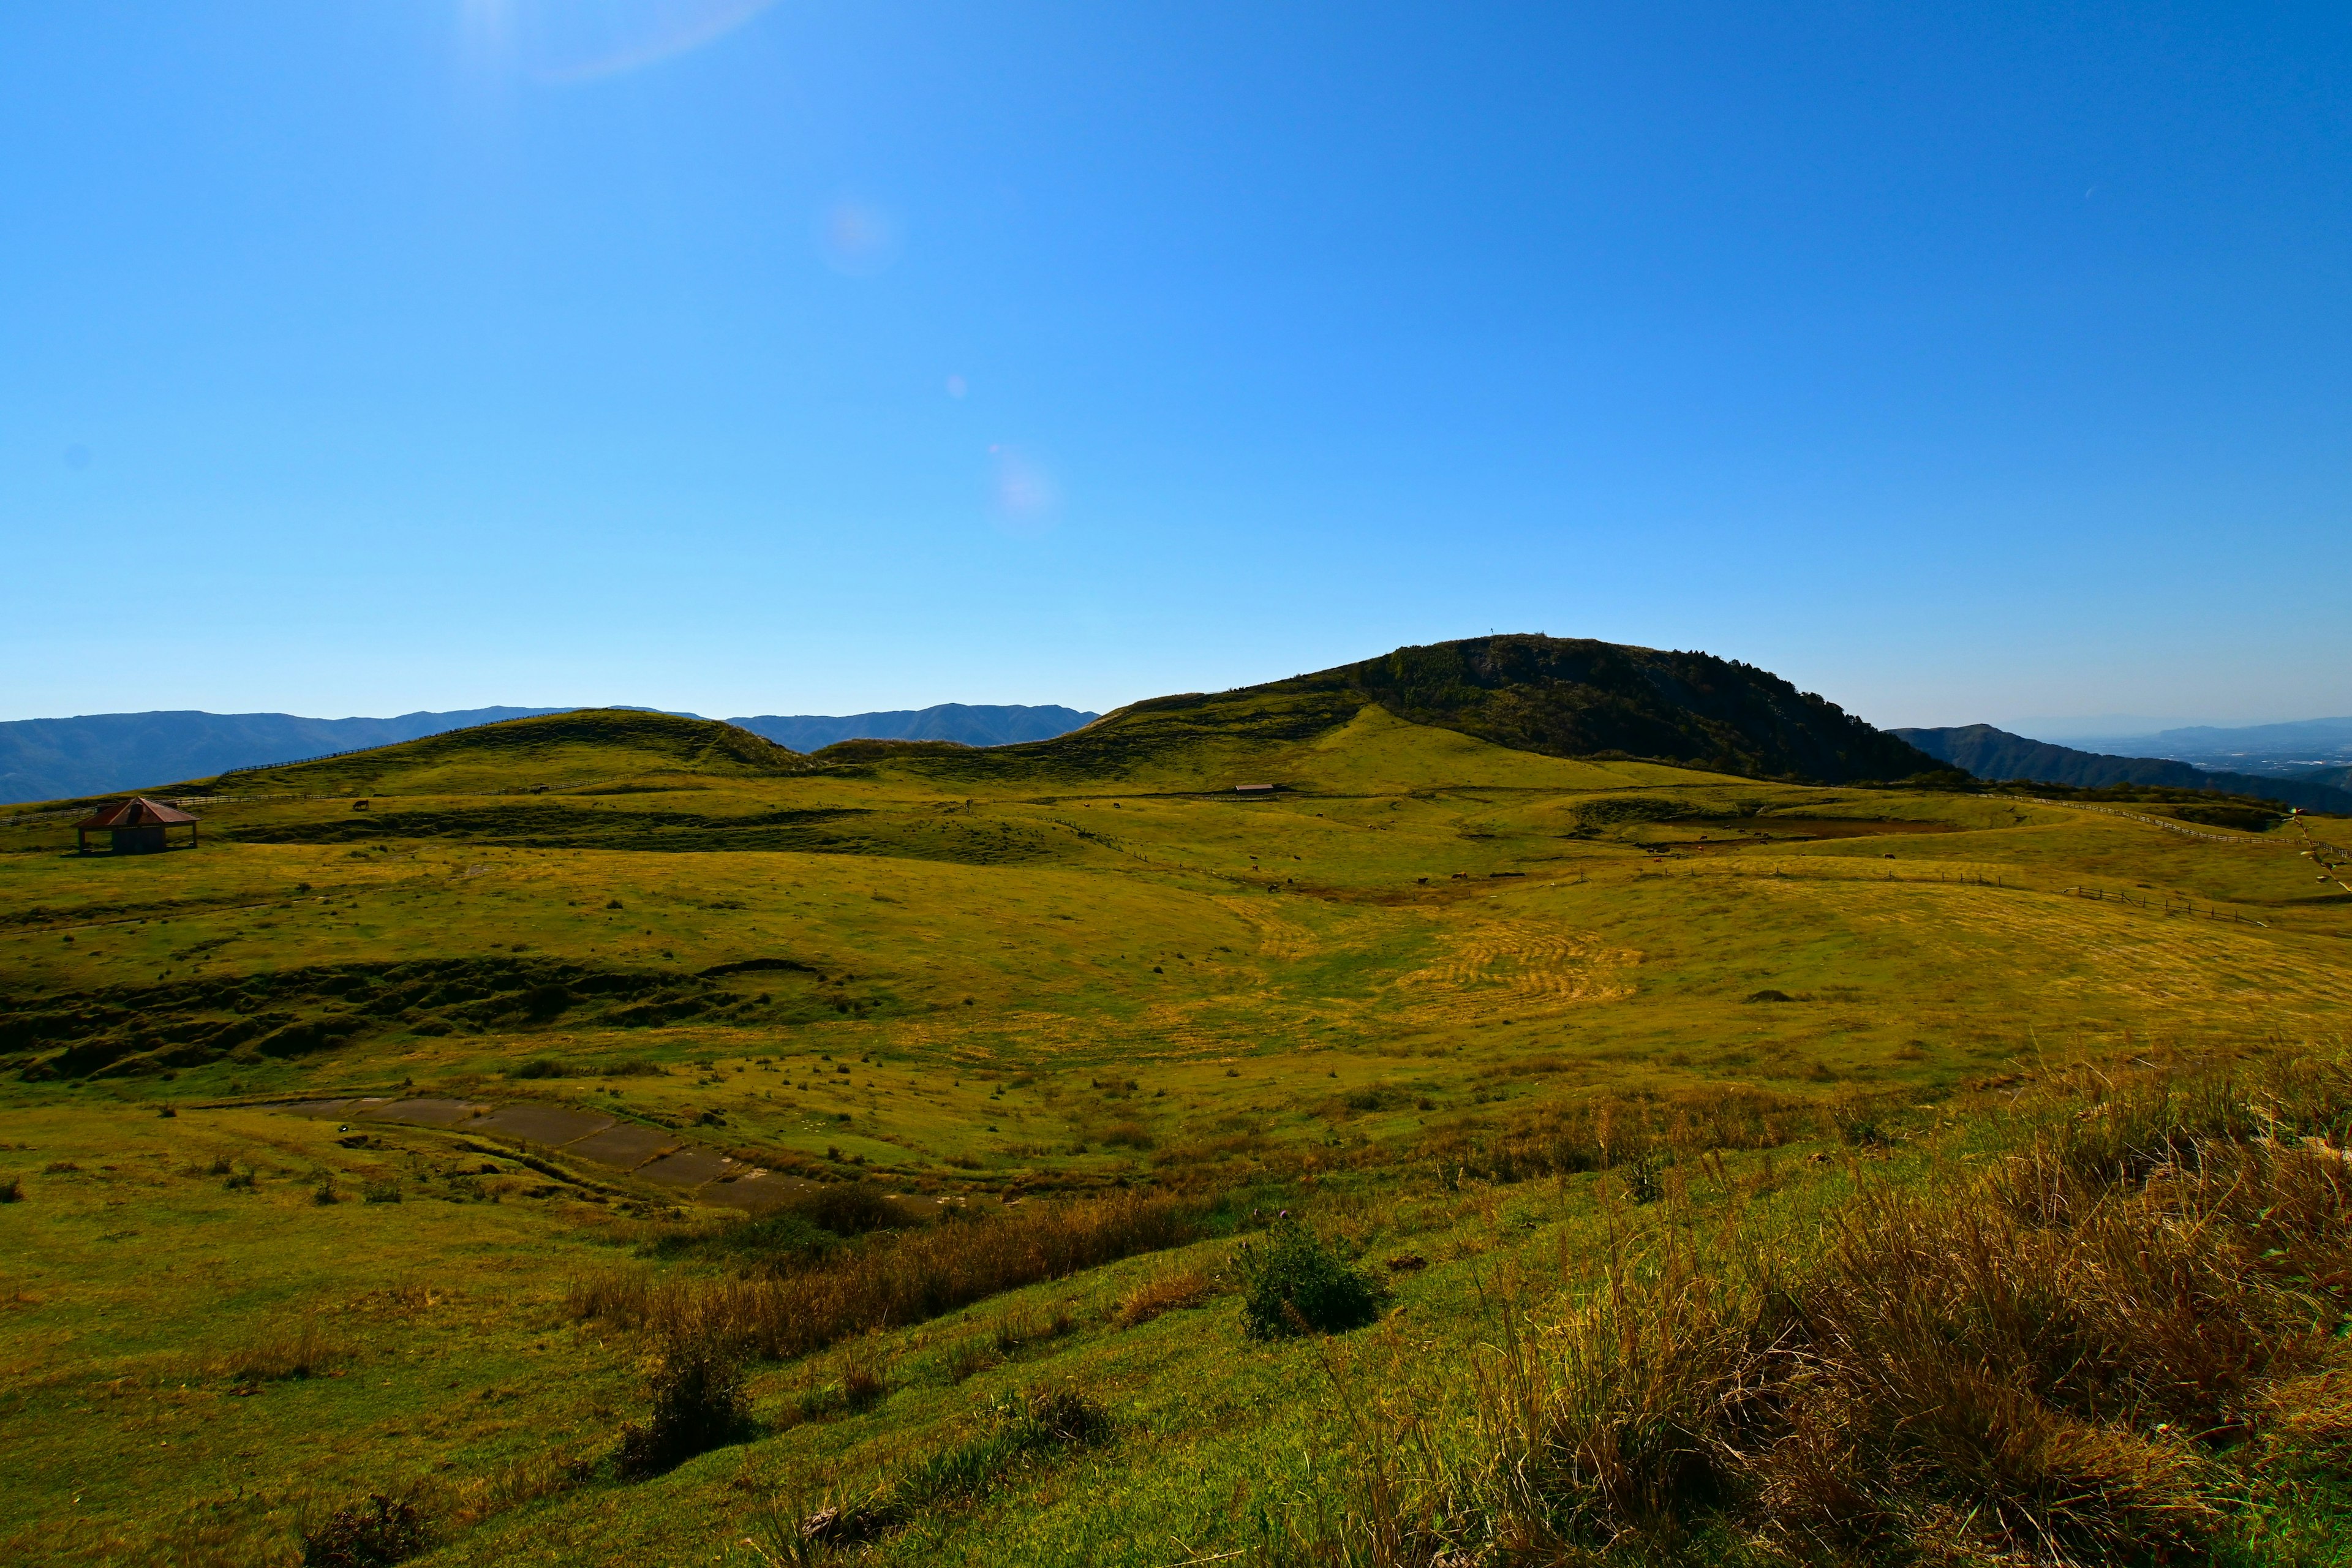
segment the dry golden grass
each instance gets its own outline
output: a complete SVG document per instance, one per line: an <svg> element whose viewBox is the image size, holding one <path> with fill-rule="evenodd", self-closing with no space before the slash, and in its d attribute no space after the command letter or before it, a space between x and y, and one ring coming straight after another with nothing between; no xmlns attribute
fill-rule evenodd
<svg viewBox="0 0 2352 1568"><path fill-rule="evenodd" d="M1088 1202L1024 1207L1013 1214L947 1223L929 1230L893 1234L806 1268L772 1278L714 1280L663 1279L646 1271L621 1271L582 1281L572 1292L571 1310L579 1318L601 1318L674 1338L713 1336L761 1358L787 1360L865 1331L915 1323L1004 1291L1197 1238L1203 1207L1193 1200L1157 1195L1124 1195Z"/></svg>
<svg viewBox="0 0 2352 1568"><path fill-rule="evenodd" d="M1551 1329L1513 1328L1482 1373L1483 1461L1447 1473L1433 1528L1399 1522L1371 1532L1375 1557L1423 1563L1465 1547L1532 1562L1654 1553L1705 1541L1709 1526L1804 1558L1883 1555L1983 1563L2207 1561L2245 1486L2242 1463L2268 1439L2326 1451L2352 1434L2352 1379L2339 1336L2352 1270L2352 1170L2342 1154L2352 1083L2338 1068L2299 1068L2252 1084L2220 1073L2155 1081L2056 1114L2020 1153L1982 1176L1940 1192L1868 1185L1841 1214L1824 1248L1793 1266L1733 1223L1703 1252L1677 1225L1660 1226L1656 1249L1616 1258L1609 1286Z"/></svg>
<svg viewBox="0 0 2352 1568"><path fill-rule="evenodd" d="M224 1358L205 1369L212 1375L224 1376L241 1385L322 1375L352 1359L351 1348L327 1336L315 1321L305 1321L299 1327L264 1340Z"/></svg>
<svg viewBox="0 0 2352 1568"><path fill-rule="evenodd" d="M1122 1295L1115 1313L1115 1321L1122 1328L1134 1328L1171 1310L1193 1309L1204 1305L1215 1292L1214 1283L1208 1275L1195 1269L1157 1276Z"/></svg>

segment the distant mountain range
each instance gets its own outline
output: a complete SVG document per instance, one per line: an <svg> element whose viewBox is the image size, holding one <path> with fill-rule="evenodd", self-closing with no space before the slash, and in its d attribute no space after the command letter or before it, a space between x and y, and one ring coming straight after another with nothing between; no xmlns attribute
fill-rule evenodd
<svg viewBox="0 0 2352 1568"><path fill-rule="evenodd" d="M1888 731L1939 760L1989 781L2025 780L2088 788L2130 784L2256 796L2331 814L2352 812L2352 791L2343 787L2342 770L2320 770L2301 778L2200 768L2179 760L2094 752L2029 739L1984 724L1958 727Z"/></svg>
<svg viewBox="0 0 2352 1568"><path fill-rule="evenodd" d="M729 721L798 752L810 752L847 739L945 741L977 746L992 746L1049 739L1095 721L1101 715L1059 706L973 705L949 703L917 710L889 710L844 717L813 716L761 716L735 718Z"/></svg>
<svg viewBox="0 0 2352 1568"><path fill-rule="evenodd" d="M409 713L392 718L312 719L280 713L218 714L187 710L0 722L0 804L58 799L150 786L335 752L401 742L491 721L572 710L562 708L497 707L468 710ZM855 738L944 740L983 746L1048 738L1092 721L1097 715L1056 706L974 706L950 703L925 709L844 716L751 717L730 721L799 752Z"/></svg>
<svg viewBox="0 0 2352 1568"><path fill-rule="evenodd" d="M2097 738L2096 743L2104 752L2185 762L2208 770L2284 777L2314 776L2320 771L2339 773L2352 768L2352 716L2240 727L2195 726L2168 729L2144 735Z"/></svg>
<svg viewBox="0 0 2352 1568"><path fill-rule="evenodd" d="M563 710L560 709L495 707L471 710L411 713L391 718L312 719L280 713L217 714L192 710L94 715L0 722L0 803L47 800L141 787L219 773L232 768L408 741L470 725Z"/></svg>

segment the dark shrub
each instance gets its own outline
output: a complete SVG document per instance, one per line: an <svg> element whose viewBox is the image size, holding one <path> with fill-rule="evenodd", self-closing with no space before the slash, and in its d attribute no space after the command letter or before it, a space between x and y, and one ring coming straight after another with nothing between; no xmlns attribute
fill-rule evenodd
<svg viewBox="0 0 2352 1568"><path fill-rule="evenodd" d="M2189 822L2252 834L2266 833L2281 820L2278 813L2250 805L2189 804L2166 807L2166 814Z"/></svg>
<svg viewBox="0 0 2352 1568"><path fill-rule="evenodd" d="M699 1336L671 1341L665 1348L649 1381L653 1409L646 1425L625 1424L621 1434L620 1468L625 1475L641 1477L661 1473L693 1457L747 1436L751 1425L740 1363L732 1351L714 1337Z"/></svg>
<svg viewBox="0 0 2352 1568"><path fill-rule="evenodd" d="M561 1062L544 1058L534 1058L506 1069L504 1076L510 1079L554 1079L571 1076L572 1070Z"/></svg>
<svg viewBox="0 0 2352 1568"><path fill-rule="evenodd" d="M417 1510L409 1504L380 1494L337 1510L322 1527L303 1532L302 1568L386 1568L421 1553L428 1543L428 1532Z"/></svg>
<svg viewBox="0 0 2352 1568"><path fill-rule="evenodd" d="M714 1230L682 1229L659 1236L644 1250L651 1256L663 1258L694 1257L765 1271L796 1269L821 1260L841 1244L838 1235L820 1227L803 1214L788 1209L732 1220Z"/></svg>
<svg viewBox="0 0 2352 1568"><path fill-rule="evenodd" d="M20 1178L12 1175L0 1184L0 1203L14 1203L22 1201L23 1195Z"/></svg>
<svg viewBox="0 0 2352 1568"><path fill-rule="evenodd" d="M1243 1316L1245 1330L1252 1339L1273 1339L1312 1331L1339 1332L1369 1324L1379 1315L1379 1286L1349 1265L1308 1227L1285 1212L1260 1243L1245 1244L1236 1260L1245 1290Z"/></svg>
<svg viewBox="0 0 2352 1568"><path fill-rule="evenodd" d="M807 1194L793 1206L799 1213L837 1237L852 1237L877 1230L896 1228L905 1224L904 1217L881 1190L861 1180L854 1183L823 1184Z"/></svg>
<svg viewBox="0 0 2352 1568"><path fill-rule="evenodd" d="M541 984L530 988L521 998L521 1009L531 1020L542 1022L553 1019L570 1009L579 1000L566 986L555 984Z"/></svg>

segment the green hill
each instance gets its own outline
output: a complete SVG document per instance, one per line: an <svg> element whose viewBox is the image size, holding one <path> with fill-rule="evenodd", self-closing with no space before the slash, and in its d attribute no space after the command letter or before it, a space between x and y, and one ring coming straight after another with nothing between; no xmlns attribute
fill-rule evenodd
<svg viewBox="0 0 2352 1568"><path fill-rule="evenodd" d="M983 757L856 742L817 753L820 762L924 761L940 775L1003 780L1023 774L1062 780L1192 781L1205 787L1238 770L1277 766L1292 749L1339 731L1370 705L1418 725L1456 731L1505 748L1561 758L1642 759L1750 777L1822 783L1901 779L1937 770L1937 760L1765 670L1710 655L1512 634L1400 649L1381 658L1224 693L1169 696L1129 705L1080 730L1047 742L992 749Z"/></svg>
<svg viewBox="0 0 2352 1568"><path fill-rule="evenodd" d="M1515 748L1563 756L1628 754L1754 776L1829 783L1901 778L1935 770L1933 759L1767 671L1703 653L1664 651L1589 640L1511 634L1402 649L1381 658L1298 679L1300 688L1354 691L1416 721L1454 729Z"/></svg>
<svg viewBox="0 0 2352 1568"><path fill-rule="evenodd" d="M513 720L319 760L238 771L209 782L223 792L286 791L340 795L376 793L446 794L577 787L652 774L680 773L740 778L785 775L803 769L803 758L773 742L726 722L632 710L603 709Z"/></svg>

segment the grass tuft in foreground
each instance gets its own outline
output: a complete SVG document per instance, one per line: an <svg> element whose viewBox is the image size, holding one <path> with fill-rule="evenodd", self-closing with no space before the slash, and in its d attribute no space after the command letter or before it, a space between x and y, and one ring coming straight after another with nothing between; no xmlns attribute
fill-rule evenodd
<svg viewBox="0 0 2352 1568"><path fill-rule="evenodd" d="M2246 1499L2273 1472L2340 1447L2352 1430L2344 1331L2352 1293L2352 1176L2341 1138L2352 1082L2335 1069L2291 1068L2256 1085L2219 1074L2155 1082L2080 1106L1984 1174L1937 1193L1864 1183L1814 1256L1790 1266L1735 1219L1705 1246L1668 1224L1646 1254L1626 1245L1603 1289L1548 1331L1514 1327L1482 1374L1483 1452L1438 1469L1428 1507L1367 1510L1373 1560L1428 1564L1465 1550L1516 1561L1722 1561L1731 1541L1797 1561L2097 1563L2209 1563L2231 1542Z"/></svg>

